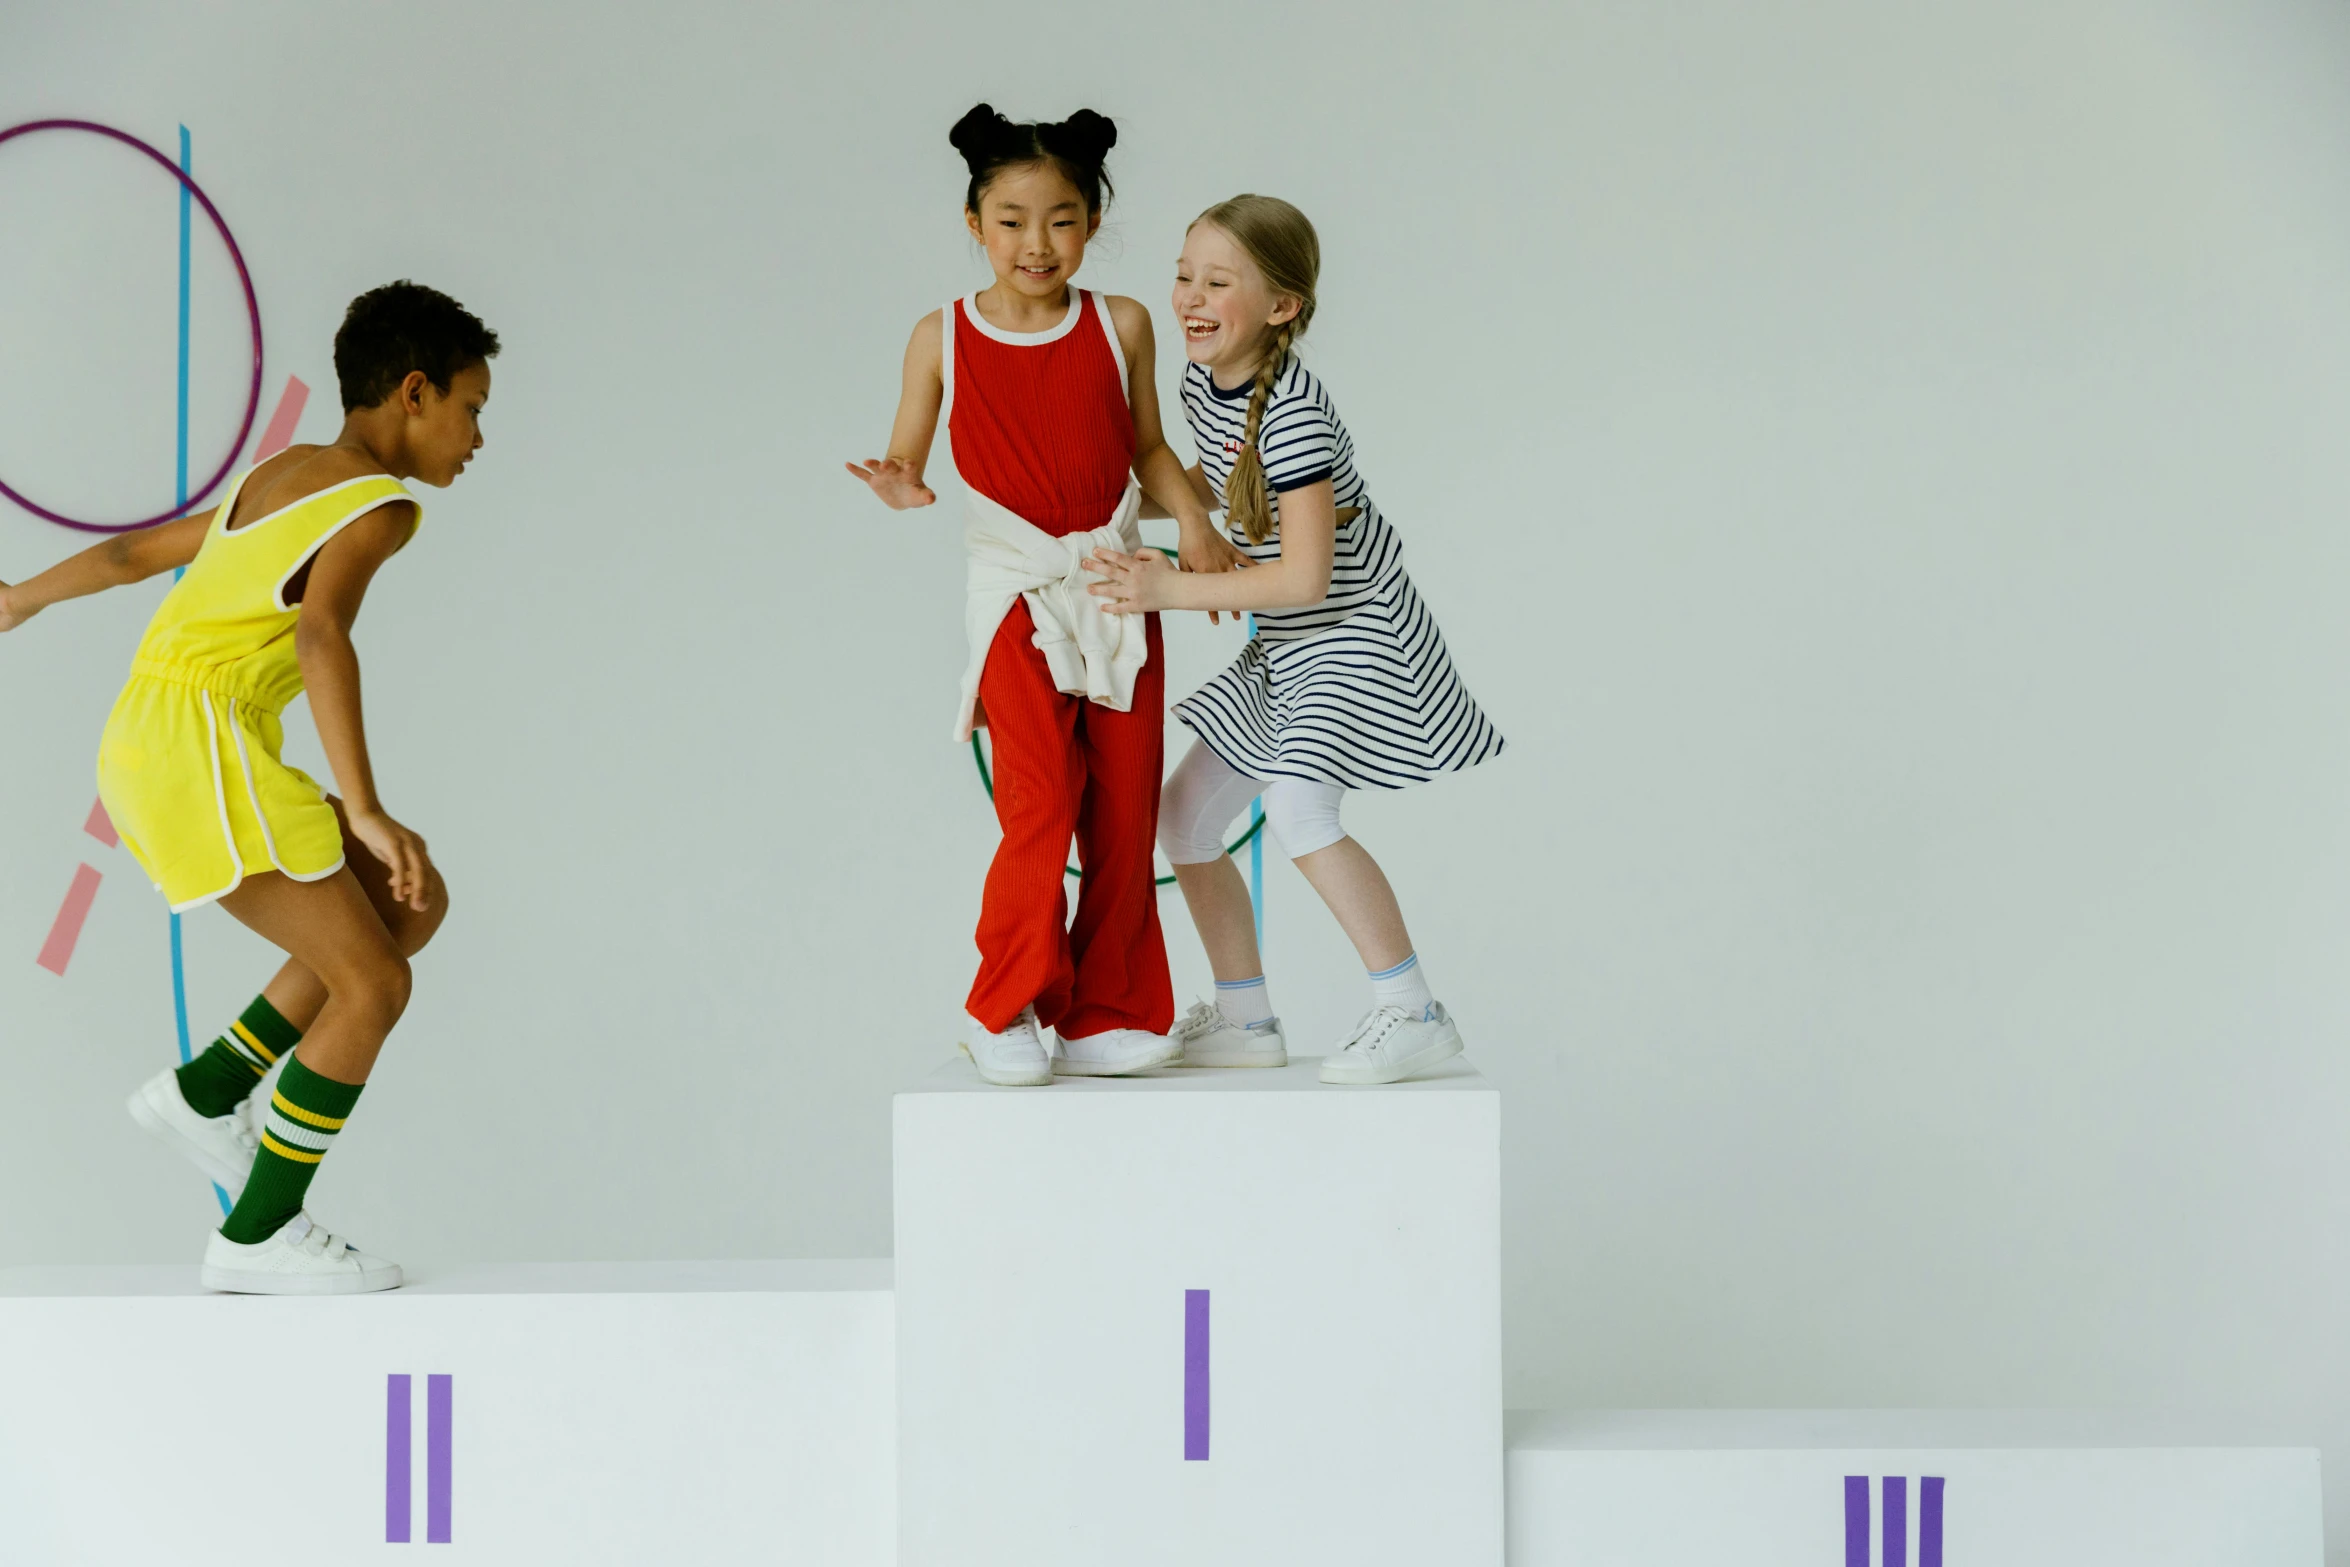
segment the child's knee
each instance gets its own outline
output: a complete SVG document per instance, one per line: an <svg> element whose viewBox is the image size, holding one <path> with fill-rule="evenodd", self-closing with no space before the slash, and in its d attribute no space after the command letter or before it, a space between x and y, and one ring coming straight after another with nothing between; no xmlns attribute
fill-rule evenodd
<svg viewBox="0 0 2350 1567"><path fill-rule="evenodd" d="M388 1030L403 1014L412 992L412 970L407 958L389 944L353 959L338 972L325 977L331 995L367 1016L375 1025Z"/></svg>
<svg viewBox="0 0 2350 1567"><path fill-rule="evenodd" d="M403 905L394 934L403 956L413 956L429 943L446 918L450 904L447 885L436 867L429 871L424 910L418 911Z"/></svg>
<svg viewBox="0 0 2350 1567"><path fill-rule="evenodd" d="M1293 779L1276 780L1265 792L1264 803L1268 824L1286 857L1295 860L1336 844L1346 836L1340 817L1345 792L1339 786Z"/></svg>
<svg viewBox="0 0 2350 1567"><path fill-rule="evenodd" d="M1209 819L1213 813L1202 809L1196 801L1181 798L1171 785L1161 804L1157 833L1158 844L1170 863L1178 866L1213 862L1226 852L1221 839L1222 824Z"/></svg>

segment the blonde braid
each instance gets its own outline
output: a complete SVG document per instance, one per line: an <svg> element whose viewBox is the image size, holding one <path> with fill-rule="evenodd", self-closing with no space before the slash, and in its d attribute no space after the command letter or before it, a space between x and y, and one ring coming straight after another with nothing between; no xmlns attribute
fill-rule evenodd
<svg viewBox="0 0 2350 1567"><path fill-rule="evenodd" d="M1228 521L1237 524L1252 544L1260 544L1270 535L1274 522L1272 504L1258 447L1261 424L1272 391L1288 361L1292 344L1302 327L1301 320L1297 316L1274 327L1266 353L1258 369L1246 414L1243 445L1225 485Z"/></svg>

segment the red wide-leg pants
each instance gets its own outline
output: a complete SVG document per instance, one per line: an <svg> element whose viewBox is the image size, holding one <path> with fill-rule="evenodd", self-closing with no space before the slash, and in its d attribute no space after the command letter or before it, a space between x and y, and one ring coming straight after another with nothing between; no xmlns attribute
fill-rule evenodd
<svg viewBox="0 0 2350 1567"><path fill-rule="evenodd" d="M982 960L966 1008L981 1025L999 1032L1033 1001L1041 1024L1074 1038L1125 1026L1164 1034L1173 1024L1173 996L1158 911L1152 856L1163 767L1165 675L1158 615L1147 616L1147 660L1137 679L1131 710L1121 713L1054 689L1025 601L1016 601L999 628L983 669L979 695L993 744L994 800L1003 836L988 873L976 937ZM1075 920L1067 915L1065 866L1073 835L1081 871Z"/></svg>

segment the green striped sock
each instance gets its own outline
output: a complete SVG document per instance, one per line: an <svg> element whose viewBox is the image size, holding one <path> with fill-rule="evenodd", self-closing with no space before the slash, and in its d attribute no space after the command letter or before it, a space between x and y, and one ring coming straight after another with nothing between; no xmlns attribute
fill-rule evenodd
<svg viewBox="0 0 2350 1567"><path fill-rule="evenodd" d="M201 1115L210 1118L229 1114L251 1093L257 1081L298 1043L302 1032L286 1020L265 997L259 997L201 1054L178 1069L176 1075L183 1099Z"/></svg>
<svg viewBox="0 0 2350 1567"><path fill-rule="evenodd" d="M274 1093L253 1168L236 1206L221 1227L221 1233L232 1242L250 1245L266 1239L300 1211L313 1175L361 1095L363 1085L342 1084L313 1072L297 1057L288 1059Z"/></svg>

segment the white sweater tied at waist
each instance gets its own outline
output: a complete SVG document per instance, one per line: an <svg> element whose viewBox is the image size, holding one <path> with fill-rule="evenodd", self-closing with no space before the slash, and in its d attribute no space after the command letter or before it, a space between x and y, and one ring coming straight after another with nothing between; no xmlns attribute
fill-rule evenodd
<svg viewBox="0 0 2350 1567"><path fill-rule="evenodd" d="M979 711L978 690L987 657L1001 623L1015 600L1025 599L1035 628L1034 639L1057 689L1120 712L1131 710L1136 680L1147 659L1146 627L1142 616L1108 614L1087 586L1102 579L1084 565L1097 548L1132 554L1139 550L1139 486L1131 480L1110 520L1089 531L1057 537L1046 533L1008 508L966 485L965 543L968 563L966 617L969 656L955 731L956 741L967 741L984 720Z"/></svg>

